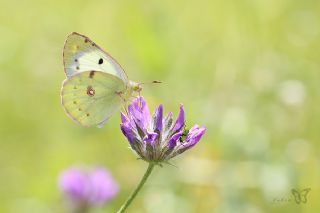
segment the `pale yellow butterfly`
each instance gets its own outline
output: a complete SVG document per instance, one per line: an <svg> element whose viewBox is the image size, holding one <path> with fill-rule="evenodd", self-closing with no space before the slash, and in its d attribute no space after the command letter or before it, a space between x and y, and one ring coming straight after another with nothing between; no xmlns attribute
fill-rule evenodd
<svg viewBox="0 0 320 213"><path fill-rule="evenodd" d="M61 92L61 98L62 104L67 114L75 121L81 125L87 127L95 126L102 127L108 120L123 104L127 102L134 92L141 92L141 84L128 80L126 73L118 63L106 52L87 37L78 33L74 32L68 36L64 46L63 55L64 68L67 79L63 81Z"/></svg>

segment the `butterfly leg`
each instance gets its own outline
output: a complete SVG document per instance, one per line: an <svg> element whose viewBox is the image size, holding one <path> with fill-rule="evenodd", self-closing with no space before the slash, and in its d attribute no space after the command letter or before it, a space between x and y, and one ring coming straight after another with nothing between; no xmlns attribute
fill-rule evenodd
<svg viewBox="0 0 320 213"><path fill-rule="evenodd" d="M139 90L138 94L139 92L139 96L140 104L139 102L140 107L142 107L141 94L141 90Z"/></svg>
<svg viewBox="0 0 320 213"><path fill-rule="evenodd" d="M126 102L124 106L123 107L123 108L127 115L128 115L127 106Z"/></svg>
<svg viewBox="0 0 320 213"><path fill-rule="evenodd" d="M123 100L124 104L123 109L124 107L124 110L128 116L127 106L126 103L127 103L126 99L123 97L123 93L121 90L120 92L116 92L117 95Z"/></svg>

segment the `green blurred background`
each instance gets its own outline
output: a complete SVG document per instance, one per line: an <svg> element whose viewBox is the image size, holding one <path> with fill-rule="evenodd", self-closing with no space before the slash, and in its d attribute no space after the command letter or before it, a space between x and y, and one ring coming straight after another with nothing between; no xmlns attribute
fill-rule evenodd
<svg viewBox="0 0 320 213"><path fill-rule="evenodd" d="M62 62L62 48L67 35L73 31L85 34L115 57L125 69L130 79L135 81L162 80L163 84L145 86L142 94L148 102L152 112L158 104L163 103L167 112L172 110L176 116L181 101L185 106L188 127L196 123L207 126L207 132L197 146L173 161L178 168L167 166L155 170L145 187L128 211L133 213L148 212L152 213L237 212L255 213L266 212L320 212L319 200L320 160L319 156L320 98L319 82L320 78L320 2L315 0L298 1L282 0L168 1L104 1L100 0L82 1L1 0L0 17L0 155L0 212L63 212L63 204L57 181L60 171L74 165L102 165L110 169L120 186L120 192L117 197L96 212L113 212L118 208L138 182L146 167L146 163L136 160L119 128L120 117L117 113L104 128L82 128L67 117L60 103L60 86L65 77ZM311 187L306 204L295 204L290 189L302 189Z"/></svg>

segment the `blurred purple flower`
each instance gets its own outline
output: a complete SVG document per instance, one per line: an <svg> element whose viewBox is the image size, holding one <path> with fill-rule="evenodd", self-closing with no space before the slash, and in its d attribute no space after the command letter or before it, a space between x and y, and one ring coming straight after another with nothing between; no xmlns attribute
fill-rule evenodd
<svg viewBox="0 0 320 213"><path fill-rule="evenodd" d="M161 103L153 114L152 118L150 118L149 109L147 104L142 96L137 96L128 107L128 115L121 113L121 117L122 123L120 124L122 132L127 138L132 149L144 160L150 162L158 163L169 160L194 146L199 141L206 130L206 128L195 125L189 130L185 130L185 121L184 108L182 104L180 106L180 111L176 121L173 124L172 114L170 111L164 119L163 116L163 107Z"/></svg>
<svg viewBox="0 0 320 213"><path fill-rule="evenodd" d="M109 172L102 168L97 168L87 171L82 169L76 168L71 168L61 173L59 180L59 184L60 188L66 196L76 208L88 208L92 206L97 206L102 205L106 202L110 200L117 194L118 190L118 185L117 185Z"/></svg>

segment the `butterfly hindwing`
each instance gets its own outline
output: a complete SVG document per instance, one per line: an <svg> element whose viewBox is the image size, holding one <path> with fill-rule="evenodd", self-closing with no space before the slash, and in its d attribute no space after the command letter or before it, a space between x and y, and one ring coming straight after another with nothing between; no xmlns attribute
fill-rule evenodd
<svg viewBox="0 0 320 213"><path fill-rule="evenodd" d="M95 126L99 126L105 123L112 115L115 111L119 109L123 102L119 94L125 92L126 86L120 78L110 74L98 71L85 71L72 76L64 81L61 92L62 103L68 115L74 120L83 126L88 127Z"/></svg>
<svg viewBox="0 0 320 213"><path fill-rule="evenodd" d="M78 73L90 70L101 71L116 76L126 83L127 83L128 79L124 71L118 63L107 53L103 50L91 40L87 37L78 33L72 32L68 37L65 43L63 54L63 58L64 62L65 72L68 78Z"/></svg>
<svg viewBox="0 0 320 213"><path fill-rule="evenodd" d="M301 202L306 203L307 201L307 195L311 189L309 188L307 188L300 191Z"/></svg>

